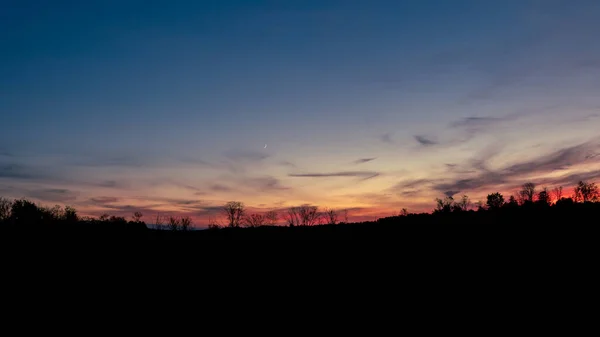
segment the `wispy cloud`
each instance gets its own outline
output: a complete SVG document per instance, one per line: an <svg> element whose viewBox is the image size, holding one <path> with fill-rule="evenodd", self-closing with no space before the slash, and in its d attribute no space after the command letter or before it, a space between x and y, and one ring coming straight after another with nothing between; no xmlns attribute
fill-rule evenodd
<svg viewBox="0 0 600 337"><path fill-rule="evenodd" d="M369 162L374 160L377 158L360 158L362 159L358 159L352 162L355 164L360 164Z"/></svg>
<svg viewBox="0 0 600 337"><path fill-rule="evenodd" d="M88 183L91 185L99 187L109 188L120 189L124 189L129 187L129 183L128 183L124 181L108 180L104 180L96 183Z"/></svg>
<svg viewBox="0 0 600 337"><path fill-rule="evenodd" d="M114 203L119 202L119 198L113 197L101 196L99 197L91 198L89 201L95 204L103 204Z"/></svg>
<svg viewBox="0 0 600 337"><path fill-rule="evenodd" d="M179 158L179 161L186 164L191 164L209 167L213 167L214 165L209 162L208 161L197 158L196 158L189 156L184 156Z"/></svg>
<svg viewBox="0 0 600 337"><path fill-rule="evenodd" d="M57 202L69 202L74 201L79 193L70 190L64 189L37 189L33 190L29 190L25 193L29 197L37 199L44 201Z"/></svg>
<svg viewBox="0 0 600 337"><path fill-rule="evenodd" d="M368 171L345 171L341 172L321 173L303 173L289 174L290 177L320 178L341 177L358 177L362 178L367 179L373 178L380 175L380 172Z"/></svg>
<svg viewBox="0 0 600 337"><path fill-rule="evenodd" d="M289 190L290 188L282 185L280 181L276 178L271 176L263 176L265 177L248 178L244 179L243 184L253 189L261 191L286 190Z"/></svg>
<svg viewBox="0 0 600 337"><path fill-rule="evenodd" d="M220 184L214 184L209 187L209 188L211 191L218 192L228 192L233 191L231 190L233 189L228 186Z"/></svg>
<svg viewBox="0 0 600 337"><path fill-rule="evenodd" d="M449 127L458 128L475 129L489 127L501 123L508 121L516 120L519 116L516 114L512 114L502 117L469 117L463 118L451 123Z"/></svg>
<svg viewBox="0 0 600 337"><path fill-rule="evenodd" d="M5 164L0 167L0 178L22 179L26 180L44 177L40 173L34 172L26 167L16 164Z"/></svg>
<svg viewBox="0 0 600 337"><path fill-rule="evenodd" d="M2 148L0 148L0 156L4 157L8 157L11 158L15 157L14 153L10 151L6 150Z"/></svg>
<svg viewBox="0 0 600 337"><path fill-rule="evenodd" d="M487 132L491 132L508 125L512 122L529 115L536 113L540 113L549 109L557 107L555 105L543 108L516 112L500 117L477 117L475 116L462 118L448 124L447 130L453 134L448 139L440 140L431 136L421 135L414 136L415 140L423 147L449 147L459 145L469 141L479 134L483 134Z"/></svg>
<svg viewBox="0 0 600 337"><path fill-rule="evenodd" d="M581 180L592 180L600 178L600 169L589 170L580 165L595 164L600 164L600 140L594 139L583 143L558 149L531 159L526 160L497 169L493 169L489 161L499 155L502 144L498 143L485 148L474 156L469 162L465 168L455 164L446 164L447 174L437 175L431 178L415 179L402 181L392 186L389 190L401 196L417 195L423 193L439 193L450 196L467 191L476 191L488 188L511 190L532 179L538 184L553 185L559 184L572 185ZM572 171L557 177L556 173L567 169Z"/></svg>
<svg viewBox="0 0 600 337"><path fill-rule="evenodd" d="M157 164L151 158L134 155L95 155L93 156L80 156L72 158L66 161L66 164L74 166L93 167L124 167L137 168L151 166Z"/></svg>
<svg viewBox="0 0 600 337"><path fill-rule="evenodd" d="M296 168L297 166L293 163L289 161L282 161L278 164L280 165L288 167L291 167Z"/></svg>
<svg viewBox="0 0 600 337"><path fill-rule="evenodd" d="M394 143L392 137L392 135L390 133L386 133L381 136L381 141L388 144L392 144Z"/></svg>
<svg viewBox="0 0 600 337"><path fill-rule="evenodd" d="M249 169L258 167L270 156L266 153L255 151L233 150L225 153L225 160L220 162L219 166L226 169L231 172L237 174L242 174L248 171Z"/></svg>
<svg viewBox="0 0 600 337"><path fill-rule="evenodd" d="M487 163L488 158L485 152L475 160L475 166L484 171L475 175L469 175L453 180L447 181L433 180L433 189L442 192L472 190L487 186L493 186L509 184L520 185L526 179L533 175L543 176L557 171L571 168L581 164L588 163L597 162L598 157L595 155L600 148L600 143L595 140L559 149L541 156L510 165L498 170L489 170ZM578 179L587 178L584 180L597 178L596 171L585 172L571 173L565 176L553 178L543 178L543 182L548 184L563 183L573 184Z"/></svg>
<svg viewBox="0 0 600 337"><path fill-rule="evenodd" d="M256 151L234 150L226 153L225 156L229 159L236 162L258 162L264 160L270 156L266 153Z"/></svg>
<svg viewBox="0 0 600 337"><path fill-rule="evenodd" d="M430 137L423 135L415 135L414 138L420 145L425 146L430 146L439 144L438 141L435 140Z"/></svg>

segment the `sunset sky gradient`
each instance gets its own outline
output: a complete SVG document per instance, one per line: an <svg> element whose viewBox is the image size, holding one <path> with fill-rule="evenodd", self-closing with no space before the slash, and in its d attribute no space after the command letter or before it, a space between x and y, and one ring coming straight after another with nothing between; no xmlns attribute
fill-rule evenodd
<svg viewBox="0 0 600 337"><path fill-rule="evenodd" d="M468 194L473 201L483 200L488 193L500 191L508 198L527 180L549 188L560 185L570 190L578 180L599 181L600 169L600 0L528 0L294 1L161 1L122 0L50 1L0 1L0 196L30 199L45 205L69 204L85 215L114 214L128 216L140 209L148 221L159 212L192 216L200 228L229 200L241 200L254 212L307 204L350 210L350 220L370 220L395 214L405 207L411 212L432 211L437 197Z"/></svg>

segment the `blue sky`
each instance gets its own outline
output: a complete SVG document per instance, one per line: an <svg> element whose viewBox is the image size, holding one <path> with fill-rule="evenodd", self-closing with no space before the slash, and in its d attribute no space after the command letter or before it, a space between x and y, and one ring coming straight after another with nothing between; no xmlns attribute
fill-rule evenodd
<svg viewBox="0 0 600 337"><path fill-rule="evenodd" d="M259 211L306 203L354 210L355 218L375 218L405 207L417 211L430 210L435 197L458 192L479 199L492 189L511 194L522 182L531 180L542 185L572 184L575 178L597 179L596 155L600 107L600 43L596 40L600 25L600 3L593 1L225 1L4 1L0 3L1 52L0 57L0 194L10 197L27 197L46 204L68 203L89 214L129 212L136 207L150 214L161 211L191 214L201 224L217 206L228 200L240 200Z"/></svg>

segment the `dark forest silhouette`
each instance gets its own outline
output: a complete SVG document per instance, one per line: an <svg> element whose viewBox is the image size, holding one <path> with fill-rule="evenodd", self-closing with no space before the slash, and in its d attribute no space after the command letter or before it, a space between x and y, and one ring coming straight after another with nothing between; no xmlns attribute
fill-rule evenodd
<svg viewBox="0 0 600 337"><path fill-rule="evenodd" d="M220 224L211 219L207 230L193 231L193 223L190 217L163 216L157 215L149 225L143 221L143 214L136 212L129 219L106 214L96 218L78 216L77 211L69 206L42 207L26 199L10 200L0 197L0 226L4 232L49 233L74 234L83 233L134 236L153 238L209 239L236 238L250 239L273 238L390 238L395 234L404 233L408 229L436 227L441 228L456 228L467 225L488 226L540 226L557 225L561 226L598 224L600 211L600 194L595 183L581 181L572 189L572 197L564 197L563 188L559 186L550 192L546 187L538 190L534 183L523 184L520 190L507 198L499 192L490 193L484 202L472 203L466 194L457 199L452 196L436 199L435 209L430 213L411 213L403 208L398 215L381 218L375 221L348 223L348 212L308 205L291 207L284 212L248 213L243 203L238 201L227 202L221 209L226 221Z"/></svg>

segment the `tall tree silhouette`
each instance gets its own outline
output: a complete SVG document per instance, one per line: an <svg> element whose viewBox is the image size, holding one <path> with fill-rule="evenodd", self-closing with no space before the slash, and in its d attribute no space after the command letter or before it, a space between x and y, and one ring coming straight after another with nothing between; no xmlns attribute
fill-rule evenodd
<svg viewBox="0 0 600 337"><path fill-rule="evenodd" d="M76 209L70 206L66 206L63 213L64 219L67 222L74 223L78 221L79 219L78 215L77 214Z"/></svg>
<svg viewBox="0 0 600 337"><path fill-rule="evenodd" d="M299 212L299 208L295 207L291 207L287 210L287 214L285 215L285 219L287 223L290 227L299 226L301 222Z"/></svg>
<svg viewBox="0 0 600 337"><path fill-rule="evenodd" d="M11 207L11 219L14 224L19 225L40 225L44 220L43 213L37 205L30 201L25 199L15 200Z"/></svg>
<svg viewBox="0 0 600 337"><path fill-rule="evenodd" d="M537 202L542 205L549 205L550 203L550 195L547 188L543 188L538 194Z"/></svg>
<svg viewBox="0 0 600 337"><path fill-rule="evenodd" d="M500 209L504 204L504 199L503 195L498 192L494 193L487 196L487 201L486 203L489 208L489 209L494 210Z"/></svg>
<svg viewBox="0 0 600 337"><path fill-rule="evenodd" d="M558 186L553 189L553 193L555 198L555 202L557 202L562 199L563 195L563 186Z"/></svg>
<svg viewBox="0 0 600 337"><path fill-rule="evenodd" d="M450 196L448 196L443 199L436 198L436 209L433 211L436 213L448 213L452 211L452 207L454 203L454 198Z"/></svg>
<svg viewBox="0 0 600 337"><path fill-rule="evenodd" d="M467 211L471 203L469 198L467 195L463 195L460 200L456 203L462 211Z"/></svg>
<svg viewBox="0 0 600 337"><path fill-rule="evenodd" d="M223 212L225 213L228 223L228 227L240 227L245 211L245 207L242 202L234 201L230 201L223 206Z"/></svg>
<svg viewBox="0 0 600 337"><path fill-rule="evenodd" d="M574 191L577 201L589 202L590 201L596 201L598 198L598 188L595 183L590 183L583 181L579 181L577 186L574 189Z"/></svg>
<svg viewBox="0 0 600 337"><path fill-rule="evenodd" d="M533 202L535 193L535 189L536 185L535 184L531 182L526 182L528 183L523 184L520 193L522 195L525 202Z"/></svg>
<svg viewBox="0 0 600 337"><path fill-rule="evenodd" d="M10 218L10 214L12 205L12 202L8 199L1 197L0 198L0 223L5 222Z"/></svg>
<svg viewBox="0 0 600 337"><path fill-rule="evenodd" d="M338 220L338 215L336 210L334 209L330 209L326 208L324 212L324 215L328 224L333 225L337 224Z"/></svg>

